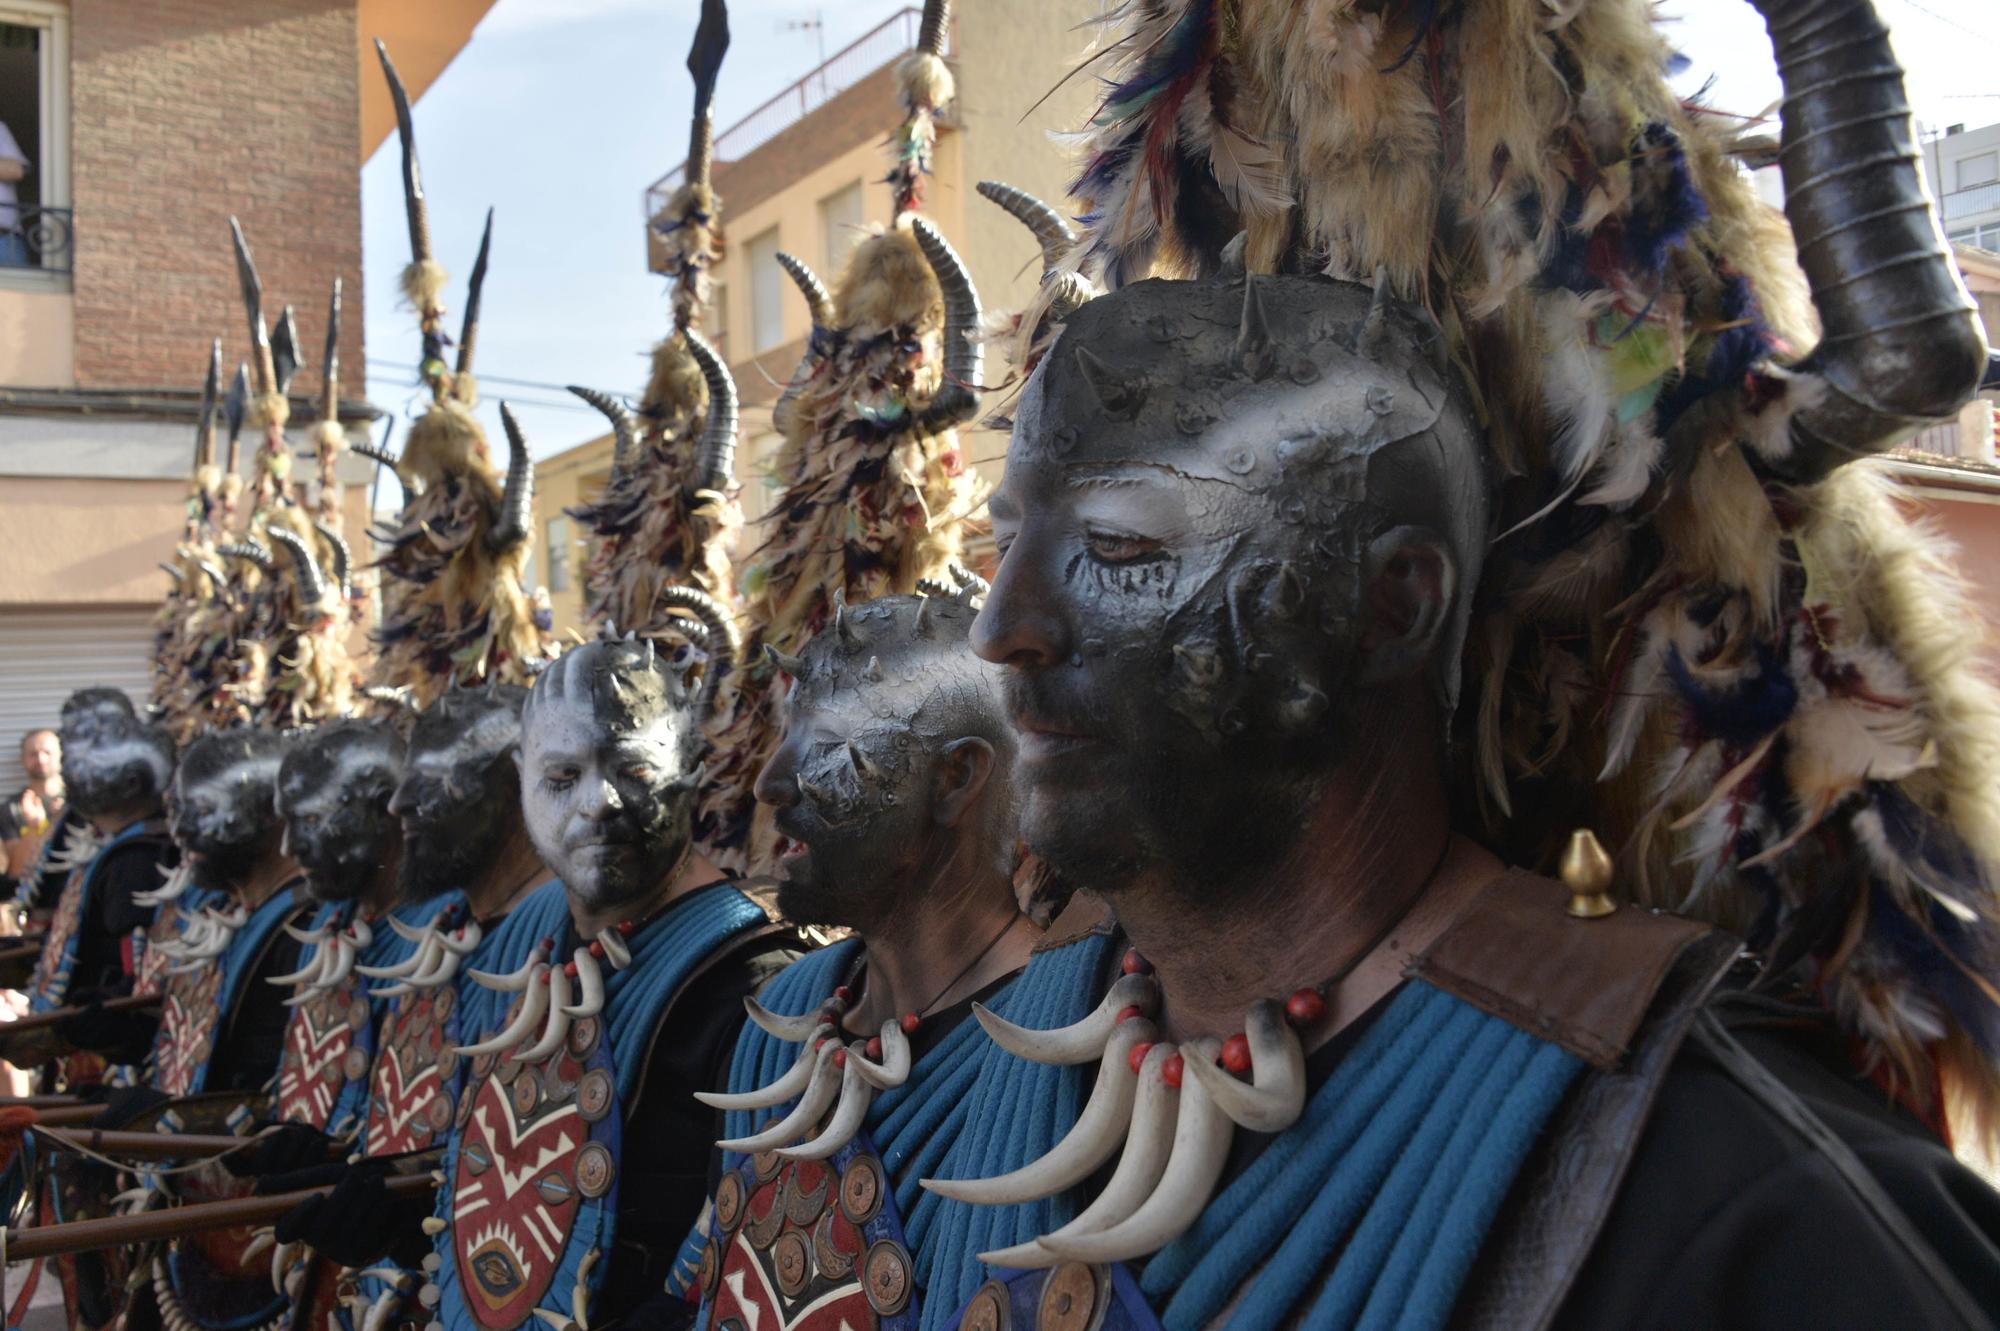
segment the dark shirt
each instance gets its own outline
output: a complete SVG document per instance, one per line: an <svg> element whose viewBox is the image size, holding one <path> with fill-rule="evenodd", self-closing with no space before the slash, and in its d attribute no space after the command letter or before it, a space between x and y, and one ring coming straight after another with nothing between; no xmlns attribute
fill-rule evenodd
<svg viewBox="0 0 2000 1331"><path fill-rule="evenodd" d="M101 852L94 889L78 928L77 959L68 991L73 995L92 993L102 996L130 992L132 936L152 923L153 908L135 903L132 894L159 889L166 871L179 863L178 852L164 834L146 831ZM45 893L43 900L53 906L56 897Z"/></svg>
<svg viewBox="0 0 2000 1331"><path fill-rule="evenodd" d="M742 1002L801 954L801 940L788 932L750 934L727 946L724 955L689 980L672 1000L654 1037L635 1102L627 1108L619 1168L619 1211L614 1250L602 1296L605 1321L625 1316L660 1293L682 1244L698 1219L708 1195L714 1143L723 1136L722 1115L692 1098L695 1091L727 1089L729 1059L746 1016Z"/></svg>
<svg viewBox="0 0 2000 1331"><path fill-rule="evenodd" d="M293 1010L283 1005L292 990L268 984L268 977L297 971L303 946L280 927L273 928L249 974L238 987L233 1007L223 1018L223 1032L212 1055L204 1086L207 1091L258 1091L267 1087L278 1072L287 1022ZM302 925L315 906L302 903L286 916L285 924Z"/></svg>

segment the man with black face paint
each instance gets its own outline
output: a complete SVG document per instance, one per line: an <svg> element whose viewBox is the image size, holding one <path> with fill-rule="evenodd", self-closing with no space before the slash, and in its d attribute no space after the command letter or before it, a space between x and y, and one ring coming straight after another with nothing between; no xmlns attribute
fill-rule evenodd
<svg viewBox="0 0 2000 1331"><path fill-rule="evenodd" d="M1925 1195L1984 1196L1939 1146L1797 1045L1771 1057L1792 1089L1744 1094L1768 1069L1719 1076L1737 1048L1701 1005L1739 950L1735 939L1673 916L1611 908L1605 854L1587 832L1572 842L1562 885L1513 869L1454 831L1444 763L1468 612L1488 536L1489 491L1473 411L1451 371L1431 354L1435 325L1381 293L1321 278L1245 275L1239 245L1213 280L1133 283L1076 310L1024 393L993 514L1001 561L973 638L980 655L1007 668L1029 845L1113 907L1123 934L1122 980L1085 979L1098 1011L1068 1028L995 1031L1008 1050L992 1071L1102 1056L1093 1097L1063 1142L993 1179L1008 1116L986 1115L986 1146L938 1169L937 1191L996 1204L1062 1193L1081 1212L1067 1224L977 1256L1002 1278L964 1292L967 1324L1030 1324L1081 1298L1104 1326L1354 1324L1386 1311L1413 1324L1626 1326L1630 1280L1677 1302L1658 1325L1709 1325L1732 1297L1702 1269L1661 1265L1693 1245L1749 1279L1746 1327L1781 1306L1850 1310L1796 1324L1979 1325L1959 1287L2000 1291L1999 1204L1938 1208ZM1791 1181L1762 1220L1781 1239L1767 1253L1750 1217L1682 1199L1745 1194L1779 1176ZM1795 1134L1807 1097L1881 1161L1878 1184L1849 1149ZM1606 1248L1584 1257L1616 1193ZM1120 1031L1144 1024L1140 1045L1120 1049ZM1675 1057L1691 1026L1701 1053Z"/></svg>
<svg viewBox="0 0 2000 1331"><path fill-rule="evenodd" d="M490 1036L458 1051L472 1063L446 1162L431 1295L439 1318L506 1327L557 1318L580 1325L655 1325L662 1284L705 1196L712 1116L693 1102L691 1092L718 1087L746 995L790 958L792 937L692 848L692 817L714 696L736 650L732 625L714 600L689 588L668 588L661 598L692 615L685 631L694 648L631 640L600 641L567 651L536 679L524 715L519 787L527 826L559 883L531 898L506 925L507 938L530 943L512 973L483 978L497 996L474 1007ZM513 1184L525 1168L539 1179L532 1189Z"/></svg>
<svg viewBox="0 0 2000 1331"><path fill-rule="evenodd" d="M794 681L784 703L783 739L756 781L758 799L774 808L781 857L780 910L788 920L851 927L857 935L799 960L762 992L732 1058L729 1094L701 1098L728 1112L722 1176L673 1284L701 1302L709 1325L784 1321L787 1308L811 1302L828 1321L863 1325L883 1310L883 1289L904 1291L903 1317L920 1317L937 1251L909 1235L940 1236L939 1199L920 1195L912 1211L899 1204L914 1165L948 1152L965 1118L937 1114L961 1098L988 1045L969 1015L977 999L1003 1014L1013 1010L1007 987L1041 936L1016 902L1017 810L1010 772L1015 744L994 670L968 648L977 583L955 595L886 597L836 611L835 620L795 657L773 661ZM787 1215L786 1197L820 1197L812 1212Z"/></svg>

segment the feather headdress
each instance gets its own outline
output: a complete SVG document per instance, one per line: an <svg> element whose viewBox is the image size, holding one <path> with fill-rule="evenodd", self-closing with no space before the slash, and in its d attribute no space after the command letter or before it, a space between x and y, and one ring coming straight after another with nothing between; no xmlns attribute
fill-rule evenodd
<svg viewBox="0 0 2000 1331"><path fill-rule="evenodd" d="M943 58L949 39L950 0L925 0L917 45L899 63L895 72L898 100L905 116L891 142L892 164L888 178L896 216L923 210L926 179L932 174L937 134L937 118L956 96L954 76Z"/></svg>
<svg viewBox="0 0 2000 1331"><path fill-rule="evenodd" d="M1479 395L1508 490L1469 673L1476 740L1466 765L1500 838L1522 862L1549 864L1570 827L1592 824L1620 849L1626 889L1646 903L1698 911L1740 928L1777 968L1802 963L1887 1084L1922 1112L1939 1113L1941 1081L1963 1096L1990 1141L2000 1108L2000 698L1974 660L1981 643L1947 550L1903 514L1881 472L1850 457L1883 449L1969 396L1987 353L1921 191L1887 36L1866 0L1797 8L1762 3L1787 83L1784 150L1791 228L1758 202L1731 157L1733 128L1669 89L1670 51L1645 0L1362 6L1350 0L1133 0L1079 181L1086 271L1114 287L1161 263L1185 273L1212 269L1228 236L1246 230L1251 268L1386 276L1399 293L1428 305ZM1283 149L1281 185L1230 198L1222 163L1190 154L1177 93L1199 39L1227 71L1229 124ZM1869 162L1874 205L1859 204L1860 176L1817 190L1801 183L1824 164Z"/></svg>
<svg viewBox="0 0 2000 1331"><path fill-rule="evenodd" d="M402 289L417 316L422 344L420 375L431 391L431 404L410 426L396 470L407 499L396 521L377 533L382 604L376 686L406 689L415 703L425 705L452 680L524 683L550 650L548 612L536 608L522 583L530 548L533 472L525 440L503 403L510 461L503 481L495 466L484 432L473 415L478 393L473 371L481 296L493 232L490 209L471 276L455 365L448 365L442 296L447 274L433 256L409 100L381 41L375 47L396 109L412 260L403 272Z"/></svg>

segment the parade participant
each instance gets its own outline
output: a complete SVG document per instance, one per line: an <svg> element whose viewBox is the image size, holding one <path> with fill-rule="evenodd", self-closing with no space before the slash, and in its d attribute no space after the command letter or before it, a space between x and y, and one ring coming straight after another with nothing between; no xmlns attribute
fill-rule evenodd
<svg viewBox="0 0 2000 1331"><path fill-rule="evenodd" d="M1238 243L1206 280L1132 283L1075 311L1025 391L994 513L1002 559L973 640L982 657L1008 665L1028 842L1067 877L1107 896L1130 945L1121 969L1140 983L1063 1031L987 1024L1013 1055L1056 1064L1101 1058L1091 1104L1059 1147L1007 1176L976 1183L945 1169L932 1187L1007 1203L1082 1187L1077 1217L1027 1243L979 1255L1001 1274L963 1308L968 1325L1200 1326L1226 1314L1233 1325L1982 1325L2000 1293L2000 1207L1896 1101L1863 1081L1794 975L1768 971L1756 996L1714 997L1740 944L1697 923L1614 904L1609 861L1588 832L1573 838L1562 886L1504 864L1452 828L1448 727L1461 695L1461 652L1492 524L1485 441L1430 315L1371 290L1318 277L1249 274ZM1120 1015L1159 1026L1141 1052L1116 1049Z"/></svg>
<svg viewBox="0 0 2000 1331"><path fill-rule="evenodd" d="M698 1098L728 1112L721 1183L669 1286L703 1302L706 1326L789 1321L807 1305L858 1328L878 1317L920 1318L933 1242L952 1229L936 1223L940 1200L918 1192L915 1180L952 1148L987 1041L968 1016L973 998L1013 1010L999 992L1025 964L1040 933L1019 910L1013 884L1019 829L1010 771L1015 743L993 669L973 657L967 643L977 585L953 595L887 597L836 613L835 622L779 667L793 678L782 741L757 781L759 800L774 807L780 863L779 910L790 921L846 927L856 935L797 961L760 994L731 1061L729 1093ZM788 1198L817 1199L802 1210Z"/></svg>
<svg viewBox="0 0 2000 1331"><path fill-rule="evenodd" d="M921 578L948 583L984 488L966 458L957 431L974 417L983 360L980 302L967 270L943 235L918 214L937 110L952 99L952 77L943 59L949 7L943 0L926 0L918 47L897 69L906 120L895 138L891 177L898 210L888 226L856 241L831 293L794 257L780 254L780 262L804 294L814 323L805 356L772 409L782 441L771 469L782 489L770 529L742 576L751 650L730 722L718 735L716 765L700 810L710 849L760 872L770 867L771 834L757 819L753 783L776 744L779 678L762 651L767 644L791 654L829 621L836 591L852 606L886 594L912 594Z"/></svg>
<svg viewBox="0 0 2000 1331"><path fill-rule="evenodd" d="M491 1034L459 1051L472 1064L443 1170L435 1271L423 1300L448 1328L510 1328L558 1318L580 1325L655 1324L639 1306L656 1299L705 1196L715 1119L690 1096L719 1086L748 994L793 956L791 935L693 849L692 816L707 740L702 728L737 647L728 617L706 593L679 587L662 593L690 615L682 647L670 652L651 639L601 641L571 649L537 678L525 712L519 773L525 821L561 886L543 890L507 923L506 934L533 944L511 973L481 977L495 992L481 1007Z"/></svg>

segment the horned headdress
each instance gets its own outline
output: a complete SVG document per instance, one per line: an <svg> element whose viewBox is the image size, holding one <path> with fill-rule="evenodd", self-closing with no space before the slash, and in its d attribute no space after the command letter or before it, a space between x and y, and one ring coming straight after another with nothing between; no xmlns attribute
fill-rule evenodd
<svg viewBox="0 0 2000 1331"><path fill-rule="evenodd" d="M710 854L741 854L750 842L751 786L776 736L774 708L777 673L763 649L793 652L826 623L837 605L917 590L921 580L950 585L968 520L984 498L956 431L973 417L983 369L979 299L963 264L949 242L927 221L904 213L895 225L859 241L831 294L796 258L779 256L813 313L813 327L805 357L773 409L782 440L773 469L784 487L766 538L742 581L752 640L736 715L720 741L714 788L701 809ZM926 31L942 32L942 4L926 8Z"/></svg>
<svg viewBox="0 0 2000 1331"><path fill-rule="evenodd" d="M407 499L396 521L379 533L382 607L377 685L408 688L414 702L425 704L451 680L522 683L547 652L545 614L538 614L522 584L530 543L533 473L524 437L503 405L510 454L504 479L494 465L484 432L472 414L478 395L473 373L480 302L492 232L490 209L470 280L455 364L448 364L443 293L447 275L433 254L409 99L382 42L375 45L396 110L411 258L402 275L402 290L418 318L422 349L419 373L432 394L427 410L410 425L396 470Z"/></svg>
<svg viewBox="0 0 2000 1331"><path fill-rule="evenodd" d="M699 332L712 295L709 271L721 255L720 202L711 186L713 93L728 38L726 6L720 0L706 0L687 64L695 84L695 110L684 180L654 224L667 250L666 270L673 281L674 328L652 349L651 374L636 415L594 389L571 389L608 418L615 438L612 472L598 499L568 511L596 537L585 577L587 618L650 637L678 622L659 599L663 588L681 584L697 586L726 606L735 602L728 556L743 522L734 473L737 393L726 369Z"/></svg>
<svg viewBox="0 0 2000 1331"><path fill-rule="evenodd" d="M1898 510L1883 472L1863 460L1957 410L1978 385L1989 354L1921 186L1900 73L1870 0L1760 0L1786 90L1780 155L1790 227L1758 202L1731 158L1731 123L1679 99L1665 81L1672 57L1644 0L1565 5L1509 0L1453 7L1171 0L1121 8L1108 94L1087 135L1076 193L1087 210L1068 267L1111 288L1155 270L1208 275L1241 231L1251 271L1317 271L1376 280L1434 315L1441 345L1482 395L1492 457L1507 479L1457 726L1466 785L1518 860L1550 866L1569 828L1594 825L1618 854L1621 889L1644 902L1703 913L1742 929L1776 972L1804 964L1886 1081L1923 1112L1939 1112L1941 1081L1967 1094L1984 1128L2000 1123L2000 699L1976 665L1977 620L1946 550Z"/></svg>

